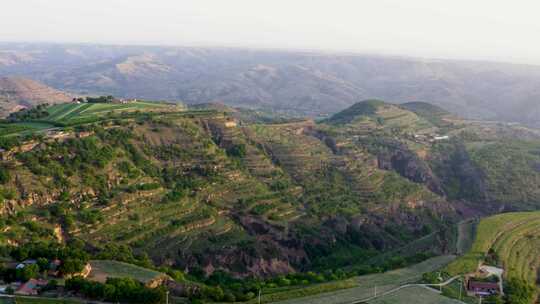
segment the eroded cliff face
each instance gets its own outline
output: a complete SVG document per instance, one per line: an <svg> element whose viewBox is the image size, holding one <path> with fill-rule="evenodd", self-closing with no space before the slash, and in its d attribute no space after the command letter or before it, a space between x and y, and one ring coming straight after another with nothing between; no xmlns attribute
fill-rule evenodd
<svg viewBox="0 0 540 304"><path fill-rule="evenodd" d="M431 169L424 161L419 158L417 154L409 150L404 145L400 145L395 148L397 149L384 153L384 152L377 155L378 165L379 168L385 170L391 170L395 171L404 177L416 183L425 184L431 191L440 195L444 195L444 191L440 181L437 176L433 173Z"/></svg>
<svg viewBox="0 0 540 304"><path fill-rule="evenodd" d="M70 238L78 238L97 248L111 242L130 246L138 253L147 253L156 263L174 265L189 270L199 266L209 273L222 268L238 276L267 276L295 271L309 270L322 263L321 258L332 259L334 253L354 246L375 252L384 252L403 246L410 241L445 228L449 222L440 221L441 217L453 220L455 212L450 204L435 192L431 192L418 185L436 184L431 172L406 151L399 150L388 158L388 165L362 147L345 145L343 139L320 133L312 121L278 125L244 126L222 115L208 117L185 117L168 120L129 121L106 127L97 127L86 137L75 136L62 141L42 142L26 151L19 151L3 163L10 173L10 180L0 187L14 191L2 204L1 211L12 216L22 209L37 213L31 220L51 226L50 239L66 241ZM31 231L13 229L29 236L34 235ZM61 228L61 238L57 237L57 227ZM430 250L438 250L438 242ZM57 206L63 209L58 215Z"/></svg>
<svg viewBox="0 0 540 304"><path fill-rule="evenodd" d="M474 164L464 145L460 143L449 143L434 150L428 161L434 169L442 184L446 195L451 199L456 200L467 200L477 202L485 202L489 200L485 179L486 178L482 171Z"/></svg>

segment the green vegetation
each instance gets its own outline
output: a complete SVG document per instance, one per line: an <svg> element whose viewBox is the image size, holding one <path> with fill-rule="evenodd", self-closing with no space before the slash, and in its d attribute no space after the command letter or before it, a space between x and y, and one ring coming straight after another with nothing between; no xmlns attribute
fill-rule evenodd
<svg viewBox="0 0 540 304"><path fill-rule="evenodd" d="M324 121L333 124L344 124L349 123L356 119L360 116L367 116L375 114L380 106L384 105L384 102L379 100L367 100L365 101L359 102L348 108L334 115L329 119Z"/></svg>
<svg viewBox="0 0 540 304"><path fill-rule="evenodd" d="M26 281L32 278L37 278L43 273L49 270L49 266L51 261L59 258L62 262L58 269L59 272L64 275L69 275L77 273L81 271L88 260L88 254L81 248L81 244L76 241L65 246L53 243L38 242L40 243L32 243L24 244L18 247L6 247L2 249L16 261L22 262L27 259L37 259L38 263L34 264L28 265L21 269L9 268L4 268L0 267L0 276L4 281L11 282L18 280L22 281Z"/></svg>
<svg viewBox="0 0 540 304"><path fill-rule="evenodd" d="M540 264L538 257L540 250L540 212L520 212L497 215L481 220L478 226L475 241L470 251L446 267L447 271L453 274L467 273L474 272L480 263L484 263L499 266L505 268L505 276L511 289L515 289L518 294L527 294L529 300L538 289L536 285ZM522 295L516 295L516 297L525 297ZM510 297L513 292L509 292ZM530 296L528 290L531 290Z"/></svg>
<svg viewBox="0 0 540 304"><path fill-rule="evenodd" d="M19 122L33 120L42 119L48 116L49 112L45 109L50 105L46 104L40 104L33 108L27 109L23 109L17 112L12 113L8 116L7 120L10 122Z"/></svg>
<svg viewBox="0 0 540 304"><path fill-rule="evenodd" d="M414 286L412 287L404 288L391 294L366 302L372 304L384 304L407 303L430 304L451 304L462 303L460 302L441 295L434 291L430 291L425 288L421 287Z"/></svg>
<svg viewBox="0 0 540 304"><path fill-rule="evenodd" d="M165 290L162 288L149 288L134 280L129 278L111 278L107 279L106 283L93 282L78 277L66 280L65 289L76 292L88 298L99 300L104 300L110 302L116 302L147 303L147 304L162 303L165 298Z"/></svg>
<svg viewBox="0 0 540 304"><path fill-rule="evenodd" d="M486 185L489 192L489 197L498 202L503 202L507 203L511 202L520 203L525 205L532 210L538 208L538 204L532 203L540 201L540 173L538 166L540 163L540 142L536 141L525 141L514 140L497 143L487 144L477 148L471 148L470 151L472 160L480 169L486 177L487 184Z"/></svg>
<svg viewBox="0 0 540 304"><path fill-rule="evenodd" d="M352 288L357 286L357 282L353 279L348 279L348 280L325 283L312 285L306 287L302 287L282 288L274 290L265 290L264 294L261 297L261 303L268 303L288 300L289 299L301 298L324 293L333 292L339 290L345 289ZM247 303L258 303L258 299L253 299Z"/></svg>
<svg viewBox="0 0 540 304"><path fill-rule="evenodd" d="M433 105L429 103L421 102L411 102L407 103L401 104L399 106L407 110L411 111L415 113L419 116L425 119L431 123L439 127L448 129L448 128L452 127L452 124L447 118L451 117L451 114L447 111L437 106Z"/></svg>
<svg viewBox="0 0 540 304"><path fill-rule="evenodd" d="M122 119L132 118L143 115L148 115L154 113L175 113L183 111L183 106L155 102L135 101L127 103L113 103L109 101L108 97L103 97L106 101L96 98L98 101L86 103L68 103L52 105L45 104L29 109L25 109L10 115L5 121L0 123L0 136L16 136L34 134L41 131L62 127L75 126L98 122L103 120Z"/></svg>
<svg viewBox="0 0 540 304"><path fill-rule="evenodd" d="M129 117L130 113L141 111L149 112L154 111L177 111L181 108L176 109L176 107L167 104L147 102L131 102L126 104L118 103L103 103L97 102L95 103L86 103L58 104L47 108L49 115L43 121L49 122L58 125L75 125L83 123L89 123L105 119L111 119L119 115L120 117L124 116Z"/></svg>
<svg viewBox="0 0 540 304"><path fill-rule="evenodd" d="M506 294L505 299L507 303L525 304L532 303L533 300L536 299L537 294L534 289L528 281L522 280L515 278L511 278L505 285L505 290Z"/></svg>
<svg viewBox="0 0 540 304"><path fill-rule="evenodd" d="M165 274L153 270L122 262L107 260L91 260L90 263L92 270L88 278L89 280L93 280L101 282L105 282L107 278L130 278L143 283L147 283L165 276Z"/></svg>
<svg viewBox="0 0 540 304"><path fill-rule="evenodd" d="M355 279L359 286L338 291L321 294L298 299L293 299L281 302L279 303L288 304L302 304L306 303L315 304L332 304L354 302L364 299L368 299L374 295L375 287L378 293L383 293L408 283L412 283L420 280L423 273L433 271L442 267L454 259L452 255L433 258L407 268L400 269L378 274L373 274L364 276L360 276Z"/></svg>
<svg viewBox="0 0 540 304"><path fill-rule="evenodd" d="M363 103L337 119L340 123L293 120L280 124L244 123L232 124L235 111L185 110L168 104L144 102L114 103L107 98L96 102L63 104L46 107L46 116L21 116L22 122L1 124L9 130L0 139L0 147L5 149L0 167L0 230L0 250L18 262L24 257L52 259L56 254L29 254L13 249L40 244L65 244L54 247L70 247L74 240L82 256L64 254L62 273L73 273L91 258L94 269L90 283L78 282L87 288L107 289L107 278L127 278L143 284L167 275L178 283L188 285L180 296L196 301L253 301L260 289L265 302L306 296L309 300L321 291L346 300L361 298L372 293L375 285L381 292L422 277L423 272L435 270L451 258L429 259L440 254L473 251L448 267L452 273L473 270L481 259L494 264L515 265L515 277L533 283L537 275L520 265L531 262L534 255L536 219L518 226L525 237L515 243L500 237L489 241L486 247L473 243L475 230L487 236L493 229L467 221L458 225L459 239L454 228L463 217L457 210L474 213L499 210L507 198L516 210L531 209L537 205L536 173L518 182L519 175L528 175L540 162L536 154L540 149L533 140L483 139L461 136L463 129L478 134L488 131L461 123L447 123L446 114L424 105L415 105L413 113L404 107L376 101ZM27 272L6 274L13 280L39 276L31 267ZM452 140L438 141L428 139L445 131ZM86 291L81 294L97 300L108 298L104 293L92 294ZM514 220L505 219L490 225L503 227ZM504 250L514 247L528 256L509 253ZM402 267L424 261L422 269ZM499 160L495 147L504 153Z"/></svg>
<svg viewBox="0 0 540 304"><path fill-rule="evenodd" d="M473 219L467 220L458 223L457 228L457 233L458 237L456 243L456 252L461 255L467 253L471 248L474 242L478 221Z"/></svg>

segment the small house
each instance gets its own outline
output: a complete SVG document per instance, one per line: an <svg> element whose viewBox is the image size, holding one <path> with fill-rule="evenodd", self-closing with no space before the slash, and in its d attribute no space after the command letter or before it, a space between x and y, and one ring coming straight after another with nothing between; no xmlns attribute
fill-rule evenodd
<svg viewBox="0 0 540 304"><path fill-rule="evenodd" d="M467 284L467 290L469 294L477 296L485 296L496 295L501 293L500 286L500 284L495 282L484 282L469 280Z"/></svg>
<svg viewBox="0 0 540 304"><path fill-rule="evenodd" d="M27 295L25 296L33 295L37 295L40 288L47 285L49 281L38 279L31 279L26 282L27 283L21 284L19 288L15 290L15 294L18 295Z"/></svg>

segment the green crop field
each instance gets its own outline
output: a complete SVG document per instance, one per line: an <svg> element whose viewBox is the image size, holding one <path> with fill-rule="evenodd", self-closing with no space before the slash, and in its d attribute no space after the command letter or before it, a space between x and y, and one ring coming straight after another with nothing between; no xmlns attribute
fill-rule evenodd
<svg viewBox="0 0 540 304"><path fill-rule="evenodd" d="M101 282L105 282L108 277L117 278L129 277L134 279L143 283L147 283L155 279L166 275L164 274L153 270L122 262L105 260L92 260L90 263L92 270L88 278L88 279Z"/></svg>
<svg viewBox="0 0 540 304"><path fill-rule="evenodd" d="M17 123L0 123L0 136L6 136L21 135L26 133L30 133L42 130L53 128L54 126L53 124L41 122L21 122Z"/></svg>
<svg viewBox="0 0 540 304"><path fill-rule="evenodd" d="M464 303L457 300L446 297L434 291L429 290L423 287L417 286L412 286L410 287L404 288L397 291L388 295L369 301L368 304L395 304L399 303L404 304L412 303L419 304L451 304Z"/></svg>
<svg viewBox="0 0 540 304"><path fill-rule="evenodd" d="M491 257L489 264L497 264L505 269L505 276L507 279L514 278L521 279L527 282L533 287L537 281L538 271L540 267L540 261L537 256L540 256L540 212L517 212L497 215L481 220L477 227L476 237L471 249L468 253L452 263L446 268L449 273L453 275L474 272L480 263L485 262L489 253L490 249L496 257L495 262Z"/></svg>
<svg viewBox="0 0 540 304"><path fill-rule="evenodd" d="M300 298L283 301L277 303L290 304L330 304L345 303L367 299L373 296L376 288L378 293L386 292L405 284L415 282L420 280L423 273L434 271L444 266L453 260L455 256L439 256L409 267L388 272L357 277L356 282L357 286L347 289Z"/></svg>
<svg viewBox="0 0 540 304"><path fill-rule="evenodd" d="M120 115L126 115L132 112L139 111L143 113L149 113L153 112L168 113L184 112L184 107L181 105L175 105L163 103L138 101L125 104L107 103L84 103L80 104L72 103L66 103L53 105L45 108L49 115L45 117L37 119L30 119L26 121L16 122L0 122L0 136L15 136L32 134L37 132L64 126L74 126L117 117Z"/></svg>
<svg viewBox="0 0 540 304"><path fill-rule="evenodd" d="M456 243L456 250L458 254L463 254L468 252L472 246L474 241L477 224L477 220L465 220L467 221L460 222L457 226L458 231L457 235L458 235Z"/></svg>
<svg viewBox="0 0 540 304"><path fill-rule="evenodd" d="M509 213L493 216L482 220L478 226L475 240L470 251L465 255L447 266L447 270L452 274L466 273L475 271L479 263L482 262L490 248L497 250L504 254L500 258L510 257L512 246L519 245L519 240L525 238L529 240L531 244L538 238L540 221L540 212L520 212L516 213ZM505 263L510 261L501 260Z"/></svg>
<svg viewBox="0 0 540 304"><path fill-rule="evenodd" d="M53 105L53 106L47 108L49 115L45 120L56 123L70 124L92 120L111 113L130 112L141 110L149 111L158 110L164 110L177 109L177 106L174 106L164 103L142 102L138 101L125 104L107 103L86 103L78 104L74 103Z"/></svg>

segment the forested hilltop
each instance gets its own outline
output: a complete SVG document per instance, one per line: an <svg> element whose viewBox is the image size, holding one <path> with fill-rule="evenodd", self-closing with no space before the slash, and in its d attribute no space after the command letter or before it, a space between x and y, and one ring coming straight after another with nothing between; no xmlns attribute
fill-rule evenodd
<svg viewBox="0 0 540 304"><path fill-rule="evenodd" d="M466 218L503 212L538 209L540 200L540 132L519 125L466 121L428 103L391 104L378 100L363 101L322 121L277 117L260 112L212 104L189 109L178 105L103 97L29 109L13 114L0 125L2 156L0 171L0 231L1 252L9 262L41 257L53 259L55 250L62 250L64 258L76 261L75 269L92 259L123 261L159 270L180 282L208 291L197 296L217 301L252 298L262 282L276 286L306 285L402 267L438 255L455 253L456 223ZM86 282L70 281L74 290L84 290ZM158 295L149 294L149 299L160 299Z"/></svg>

